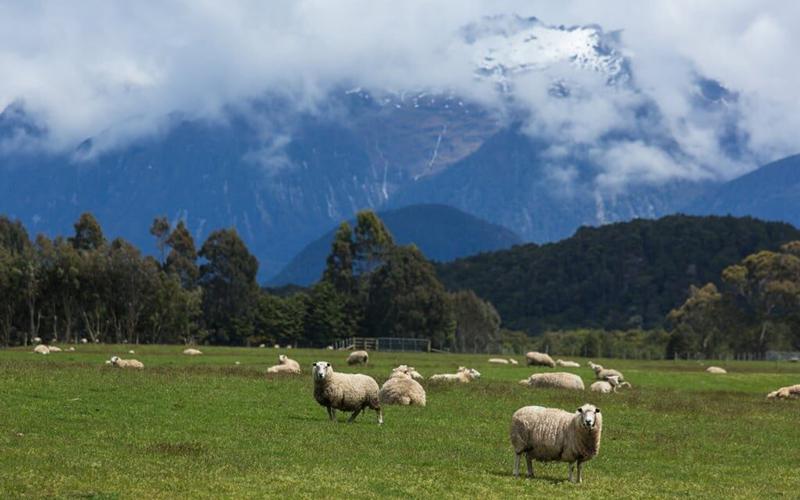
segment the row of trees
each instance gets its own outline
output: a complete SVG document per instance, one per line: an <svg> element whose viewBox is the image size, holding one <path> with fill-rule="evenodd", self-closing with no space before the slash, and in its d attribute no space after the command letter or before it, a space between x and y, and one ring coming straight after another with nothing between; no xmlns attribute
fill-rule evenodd
<svg viewBox="0 0 800 500"><path fill-rule="evenodd" d="M373 211L359 212L355 229L343 222L333 243L324 274L315 286L286 295L262 290L255 282L259 264L233 228L212 232L199 250L183 221L172 226L166 218L155 219L150 230L155 239L157 257L148 256L123 239L107 241L97 220L89 212L79 216L73 237L50 239L41 234L32 242L22 224L0 217L0 339L4 345L27 344L36 336L49 341L74 342L79 338L107 342L153 343L201 342L232 345L264 343L322 346L350 336L387 336L431 339L436 347L478 352L493 350L498 347L500 318L492 306L471 292L446 293L432 266L415 246L396 246L391 235Z"/></svg>
<svg viewBox="0 0 800 500"><path fill-rule="evenodd" d="M781 245L780 251L761 251L748 256L739 263L726 267L721 274L721 287L709 283L701 287L691 286L688 299L680 306L672 310L668 317L673 329L667 350L670 357L677 353L699 353L709 358L740 353L755 353L763 355L767 350L800 350L800 240Z"/></svg>

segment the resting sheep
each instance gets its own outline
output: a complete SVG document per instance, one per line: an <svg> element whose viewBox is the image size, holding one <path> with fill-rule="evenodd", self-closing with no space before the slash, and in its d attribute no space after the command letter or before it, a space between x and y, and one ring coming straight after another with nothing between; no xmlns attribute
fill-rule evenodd
<svg viewBox="0 0 800 500"><path fill-rule="evenodd" d="M527 365L537 365L542 366L555 367L556 365L552 358L548 354L534 351L526 353L526 361Z"/></svg>
<svg viewBox="0 0 800 500"><path fill-rule="evenodd" d="M474 369L468 369L460 366L456 374L437 374L430 377L430 380L434 382L453 382L468 383L475 379L480 378L481 373Z"/></svg>
<svg viewBox="0 0 800 500"><path fill-rule="evenodd" d="M618 376L609 376L607 380L597 381L590 386L590 390L593 392L597 392L606 394L608 393L617 392L617 388L620 384Z"/></svg>
<svg viewBox="0 0 800 500"><path fill-rule="evenodd" d="M301 369L299 363L283 354L279 355L279 364L272 366L267 369L267 373L299 374L301 374Z"/></svg>
<svg viewBox="0 0 800 500"><path fill-rule="evenodd" d="M520 458L523 452L526 456L527 476L534 477L532 460L569 462L569 480L573 482L573 466L577 463L577 475L576 482L581 483L582 464L591 459L599 453L602 428L602 417L599 409L590 404L585 404L574 413L556 409L537 406L522 407L513 414L510 432L510 438L515 454L514 476L518 478Z"/></svg>
<svg viewBox="0 0 800 500"><path fill-rule="evenodd" d="M61 348L57 346L52 345L50 346L49 347L49 351L50 353L57 352L62 352L62 350Z"/></svg>
<svg viewBox="0 0 800 500"><path fill-rule="evenodd" d="M518 365L518 361L512 358L509 358L509 362L514 365Z"/></svg>
<svg viewBox="0 0 800 500"><path fill-rule="evenodd" d="M33 351L34 353L45 354L49 354L50 350L49 346L42 344L40 344L35 347Z"/></svg>
<svg viewBox="0 0 800 500"><path fill-rule="evenodd" d="M624 382L624 377L622 373L616 370L610 369L606 369L600 365L595 364L593 367L597 380L608 380L608 377L613 376L617 376L620 382Z"/></svg>
<svg viewBox="0 0 800 500"><path fill-rule="evenodd" d="M400 375L390 378L384 383L379 392L379 400L381 404L391 405L392 404L426 406L426 394L424 388L408 374L400 374Z"/></svg>
<svg viewBox="0 0 800 500"><path fill-rule="evenodd" d="M800 398L800 384L791 386L783 387L779 389L768 394L767 397L769 399L781 398L782 399L793 399Z"/></svg>
<svg viewBox="0 0 800 500"><path fill-rule="evenodd" d="M390 378L401 376L408 376L414 380L419 381L425 379L414 367L410 367L406 365L400 365L393 369L390 375Z"/></svg>
<svg viewBox="0 0 800 500"><path fill-rule="evenodd" d="M110 360L110 365L120 368L124 368L143 369L144 367L143 363L135 359L122 359L117 356L113 356Z"/></svg>
<svg viewBox="0 0 800 500"><path fill-rule="evenodd" d="M725 374L728 372L723 368L715 366L711 366L706 369L706 372L713 374Z"/></svg>
<svg viewBox="0 0 800 500"><path fill-rule="evenodd" d="M347 364L349 365L362 364L367 365L369 358L369 354L365 351L361 350L359 351L355 351L350 354L347 359Z"/></svg>
<svg viewBox="0 0 800 500"><path fill-rule="evenodd" d="M181 352L185 355L193 356L200 355L203 353L199 350L194 348L188 348Z"/></svg>
<svg viewBox="0 0 800 500"><path fill-rule="evenodd" d="M578 363L573 361L566 361L559 359L557 360L556 361L556 365L563 367L578 367L582 366Z"/></svg>
<svg viewBox="0 0 800 500"><path fill-rule="evenodd" d="M491 358L487 361L490 363L501 364L509 364L509 360L504 358Z"/></svg>
<svg viewBox="0 0 800 500"><path fill-rule="evenodd" d="M379 400L379 388L377 382L371 377L361 374L347 374L334 372L332 366L326 361L313 362L314 398L320 405L325 407L332 422L336 420L335 410L354 412L347 422L352 422L364 408L369 407L377 412L379 425L383 423L383 415Z"/></svg>
<svg viewBox="0 0 800 500"><path fill-rule="evenodd" d="M536 388L552 388L578 390L584 390L585 386L581 378L575 374L564 372L556 372L552 373L537 373L532 375L527 379L521 380L520 384Z"/></svg>

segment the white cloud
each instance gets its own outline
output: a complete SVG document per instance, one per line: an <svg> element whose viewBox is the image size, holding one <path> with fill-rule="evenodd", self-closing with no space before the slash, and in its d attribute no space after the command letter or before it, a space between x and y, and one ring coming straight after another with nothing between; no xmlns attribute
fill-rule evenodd
<svg viewBox="0 0 800 500"><path fill-rule="evenodd" d="M797 151L800 126L800 65L794 64L800 44L800 3L733 0L726 2L686 0L552 2L540 0L468 1L308 0L234 1L110 2L86 0L81 2L24 2L0 4L0 109L19 100L49 131L48 148L68 149L89 136L101 147L112 147L134 137L163 132L168 114L178 112L190 118L219 119L226 106L236 106L269 92L287 97L297 109L314 110L334 86L352 83L366 88L396 90L411 88L452 89L468 98L490 104L497 98L488 85L473 78L475 53L456 36L460 28L486 15L511 12L536 16L550 24L600 24L606 31L621 30L622 48L629 57L639 92L609 88L598 73L579 71L567 64L554 66L547 74L532 72L518 80L516 100L531 111L526 130L554 138L558 147L593 146L609 129L626 133L643 128L666 128L685 156L678 161L655 146L619 140L592 154L606 163L598 184L616 189L632 180L650 182L702 176L728 178L762 163ZM727 109L697 109L695 77L700 74L717 80L739 96ZM724 122L734 115L749 142L743 158L734 160L718 146ZM548 92L554 76L585 90L567 99L554 99ZM648 102L656 104L663 120L654 121L635 116L636 108ZM284 135L264 150L269 158L281 158L277 152Z"/></svg>

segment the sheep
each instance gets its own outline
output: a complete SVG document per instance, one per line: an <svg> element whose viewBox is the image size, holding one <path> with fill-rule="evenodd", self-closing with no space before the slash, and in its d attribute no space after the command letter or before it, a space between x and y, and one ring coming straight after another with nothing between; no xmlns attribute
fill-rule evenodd
<svg viewBox="0 0 800 500"><path fill-rule="evenodd" d="M509 360L508 360L504 358L491 358L487 361L490 363L501 364L509 364Z"/></svg>
<svg viewBox="0 0 800 500"><path fill-rule="evenodd" d="M34 344L41 344L42 340L41 338L37 336L32 338L31 341Z"/></svg>
<svg viewBox="0 0 800 500"><path fill-rule="evenodd" d="M62 352L62 350L61 348L57 346L52 345L50 346L49 347L49 351L50 353L57 352Z"/></svg>
<svg viewBox="0 0 800 500"><path fill-rule="evenodd" d="M538 365L551 367L555 367L556 365L552 358L547 354L534 351L526 353L526 364L530 366L531 365Z"/></svg>
<svg viewBox="0 0 800 500"><path fill-rule="evenodd" d="M117 356L113 356L110 360L110 365L120 368L124 368L143 369L144 367L143 363L135 359L122 359Z"/></svg>
<svg viewBox="0 0 800 500"><path fill-rule="evenodd" d="M49 354L50 350L49 346L42 344L38 344L33 350L34 353L37 353L45 355L45 354Z"/></svg>
<svg viewBox="0 0 800 500"><path fill-rule="evenodd" d="M133 350L129 350L128 353L131 354L135 354L135 351Z"/></svg>
<svg viewBox="0 0 800 500"><path fill-rule="evenodd" d="M609 376L607 380L597 381L590 386L590 390L593 392L598 392L606 394L608 393L617 392L617 389L620 384L618 376Z"/></svg>
<svg viewBox="0 0 800 500"><path fill-rule="evenodd" d="M791 386L783 387L779 389L768 394L767 397L769 399L781 398L782 399L793 399L800 398L800 384Z"/></svg>
<svg viewBox="0 0 800 500"><path fill-rule="evenodd" d="M350 353L346 361L348 365L352 365L361 364L366 365L369 360L369 355L366 351L360 350L358 351L354 351Z"/></svg>
<svg viewBox="0 0 800 500"><path fill-rule="evenodd" d="M393 369L390 375L390 378L397 377L407 376L417 381L424 380L424 376L421 375L414 367L410 367L406 365L400 365Z"/></svg>
<svg viewBox="0 0 800 500"><path fill-rule="evenodd" d="M518 365L518 361L516 359L510 358L508 360L511 364L516 365Z"/></svg>
<svg viewBox="0 0 800 500"><path fill-rule="evenodd" d="M604 366L597 364L593 363L590 359L587 364L593 370L595 370L598 366L602 371L603 367Z"/></svg>
<svg viewBox="0 0 800 500"><path fill-rule="evenodd" d="M89 341L85 338L81 338L80 341L83 344L87 344L88 342Z"/></svg>
<svg viewBox="0 0 800 500"><path fill-rule="evenodd" d="M578 363L573 361L565 361L561 359L557 359L556 361L556 365L563 367L577 367L575 368L582 366Z"/></svg>
<svg viewBox="0 0 800 500"><path fill-rule="evenodd" d="M534 475L532 460L569 462L569 481L582 483L582 464L597 455L600 449L602 426L602 418L600 409L590 404L585 404L572 413L558 409L535 406L522 407L513 414L510 430L510 438L515 454L514 476L519 478L519 464L522 453L526 454L527 476L531 479ZM573 467L577 463L577 477L573 481Z"/></svg>
<svg viewBox="0 0 800 500"><path fill-rule="evenodd" d="M390 378L384 383L379 392L379 400L381 404L415 405L424 407L426 404L426 394L424 388L416 381L412 379L410 375L398 372L398 375Z"/></svg>
<svg viewBox="0 0 800 500"><path fill-rule="evenodd" d="M262 343L262 344L259 345L259 348L266 348L266 345Z"/></svg>
<svg viewBox="0 0 800 500"><path fill-rule="evenodd" d="M276 349L280 349L280 345L278 344L274 344L273 348Z"/></svg>
<svg viewBox="0 0 800 500"><path fill-rule="evenodd" d="M520 384L537 388L555 388L577 390L584 390L585 386L581 378L577 375L565 372L556 372L552 373L537 373L532 375L527 379L520 381Z"/></svg>
<svg viewBox="0 0 800 500"><path fill-rule="evenodd" d="M301 374L301 370L300 366L298 362L289 358L286 355L282 354L279 357L279 364L268 368L267 373Z"/></svg>
<svg viewBox="0 0 800 500"><path fill-rule="evenodd" d="M182 353L182 354L192 356L200 355L204 354L199 350L194 348L186 348Z"/></svg>
<svg viewBox="0 0 800 500"><path fill-rule="evenodd" d="M430 377L430 381L436 382L440 381L445 382L455 382L468 383L475 379L480 378L481 374L476 370L463 367L459 367L457 373L453 374L437 374Z"/></svg>
<svg viewBox="0 0 800 500"><path fill-rule="evenodd" d="M68 351L73 352L76 350L74 346L70 346L72 347L69 347Z"/></svg>
<svg viewBox="0 0 800 500"><path fill-rule="evenodd" d="M715 366L709 366L705 371L711 374L725 374L728 372L723 368Z"/></svg>
<svg viewBox="0 0 800 500"><path fill-rule="evenodd" d="M322 406L326 408L331 421L336 421L335 410L353 412L347 423L352 423L362 410L368 407L376 411L379 425L383 424L383 414L379 399L379 386L373 378L362 374L348 374L334 372L333 368L329 362L323 361L313 363L314 398Z"/></svg>
<svg viewBox="0 0 800 500"><path fill-rule="evenodd" d="M620 382L624 382L624 377L622 373L616 370L610 369L606 369L600 365L594 364L593 369L595 373L597 380L607 380L609 376L615 376L619 378Z"/></svg>

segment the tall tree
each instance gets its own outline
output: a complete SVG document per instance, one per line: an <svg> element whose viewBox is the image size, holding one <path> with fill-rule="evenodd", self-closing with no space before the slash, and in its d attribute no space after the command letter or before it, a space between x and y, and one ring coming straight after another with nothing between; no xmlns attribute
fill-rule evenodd
<svg viewBox="0 0 800 500"><path fill-rule="evenodd" d="M690 286L689 296L683 304L669 313L668 319L673 328L667 354L668 358L676 354L701 352L707 357L712 357L719 354L721 349L727 350L724 340L724 332L725 326L723 322L727 315L724 308L722 295L713 283L709 283L702 287Z"/></svg>
<svg viewBox="0 0 800 500"><path fill-rule="evenodd" d="M168 256L167 256L165 268L168 273L172 273L178 276L184 289L194 289L197 285L197 281L199 274L199 269L197 265L197 252L195 247L195 243L185 223L181 220L166 240L166 244L171 248Z"/></svg>
<svg viewBox="0 0 800 500"><path fill-rule="evenodd" d="M500 317L491 303L481 300L471 289L450 294L456 323L454 345L459 352L497 352L500 342Z"/></svg>
<svg viewBox="0 0 800 500"><path fill-rule="evenodd" d="M74 237L70 241L76 249L85 251L98 249L105 245L105 239L100 224L92 214L88 212L84 212L80 216L78 220L74 225L75 233Z"/></svg>
<svg viewBox="0 0 800 500"><path fill-rule="evenodd" d="M253 333L253 312L258 292L256 277L258 269L258 261L249 251L234 228L215 231L211 233L199 252L199 256L207 261L200 267L200 284L203 288L203 309L205 321L213 342L241 344Z"/></svg>
<svg viewBox="0 0 800 500"><path fill-rule="evenodd" d="M353 272L354 276L368 275L377 269L385 260L389 252L394 246L393 237L378 216L372 210L365 210L357 213L357 223L355 230L353 245Z"/></svg>
<svg viewBox="0 0 800 500"><path fill-rule="evenodd" d="M352 294L355 288L355 282L353 274L354 249L353 246L353 234L349 224L346 221L341 223L334 237L331 248L331 251L326 260L326 267L323 274L322 280L331 284L336 291L345 294Z"/></svg>
<svg viewBox="0 0 800 500"><path fill-rule="evenodd" d="M170 225L166 216L155 217L150 228L150 234L156 238L156 243L160 256L160 262L163 266L165 259L165 246L167 243L167 239L170 234Z"/></svg>

